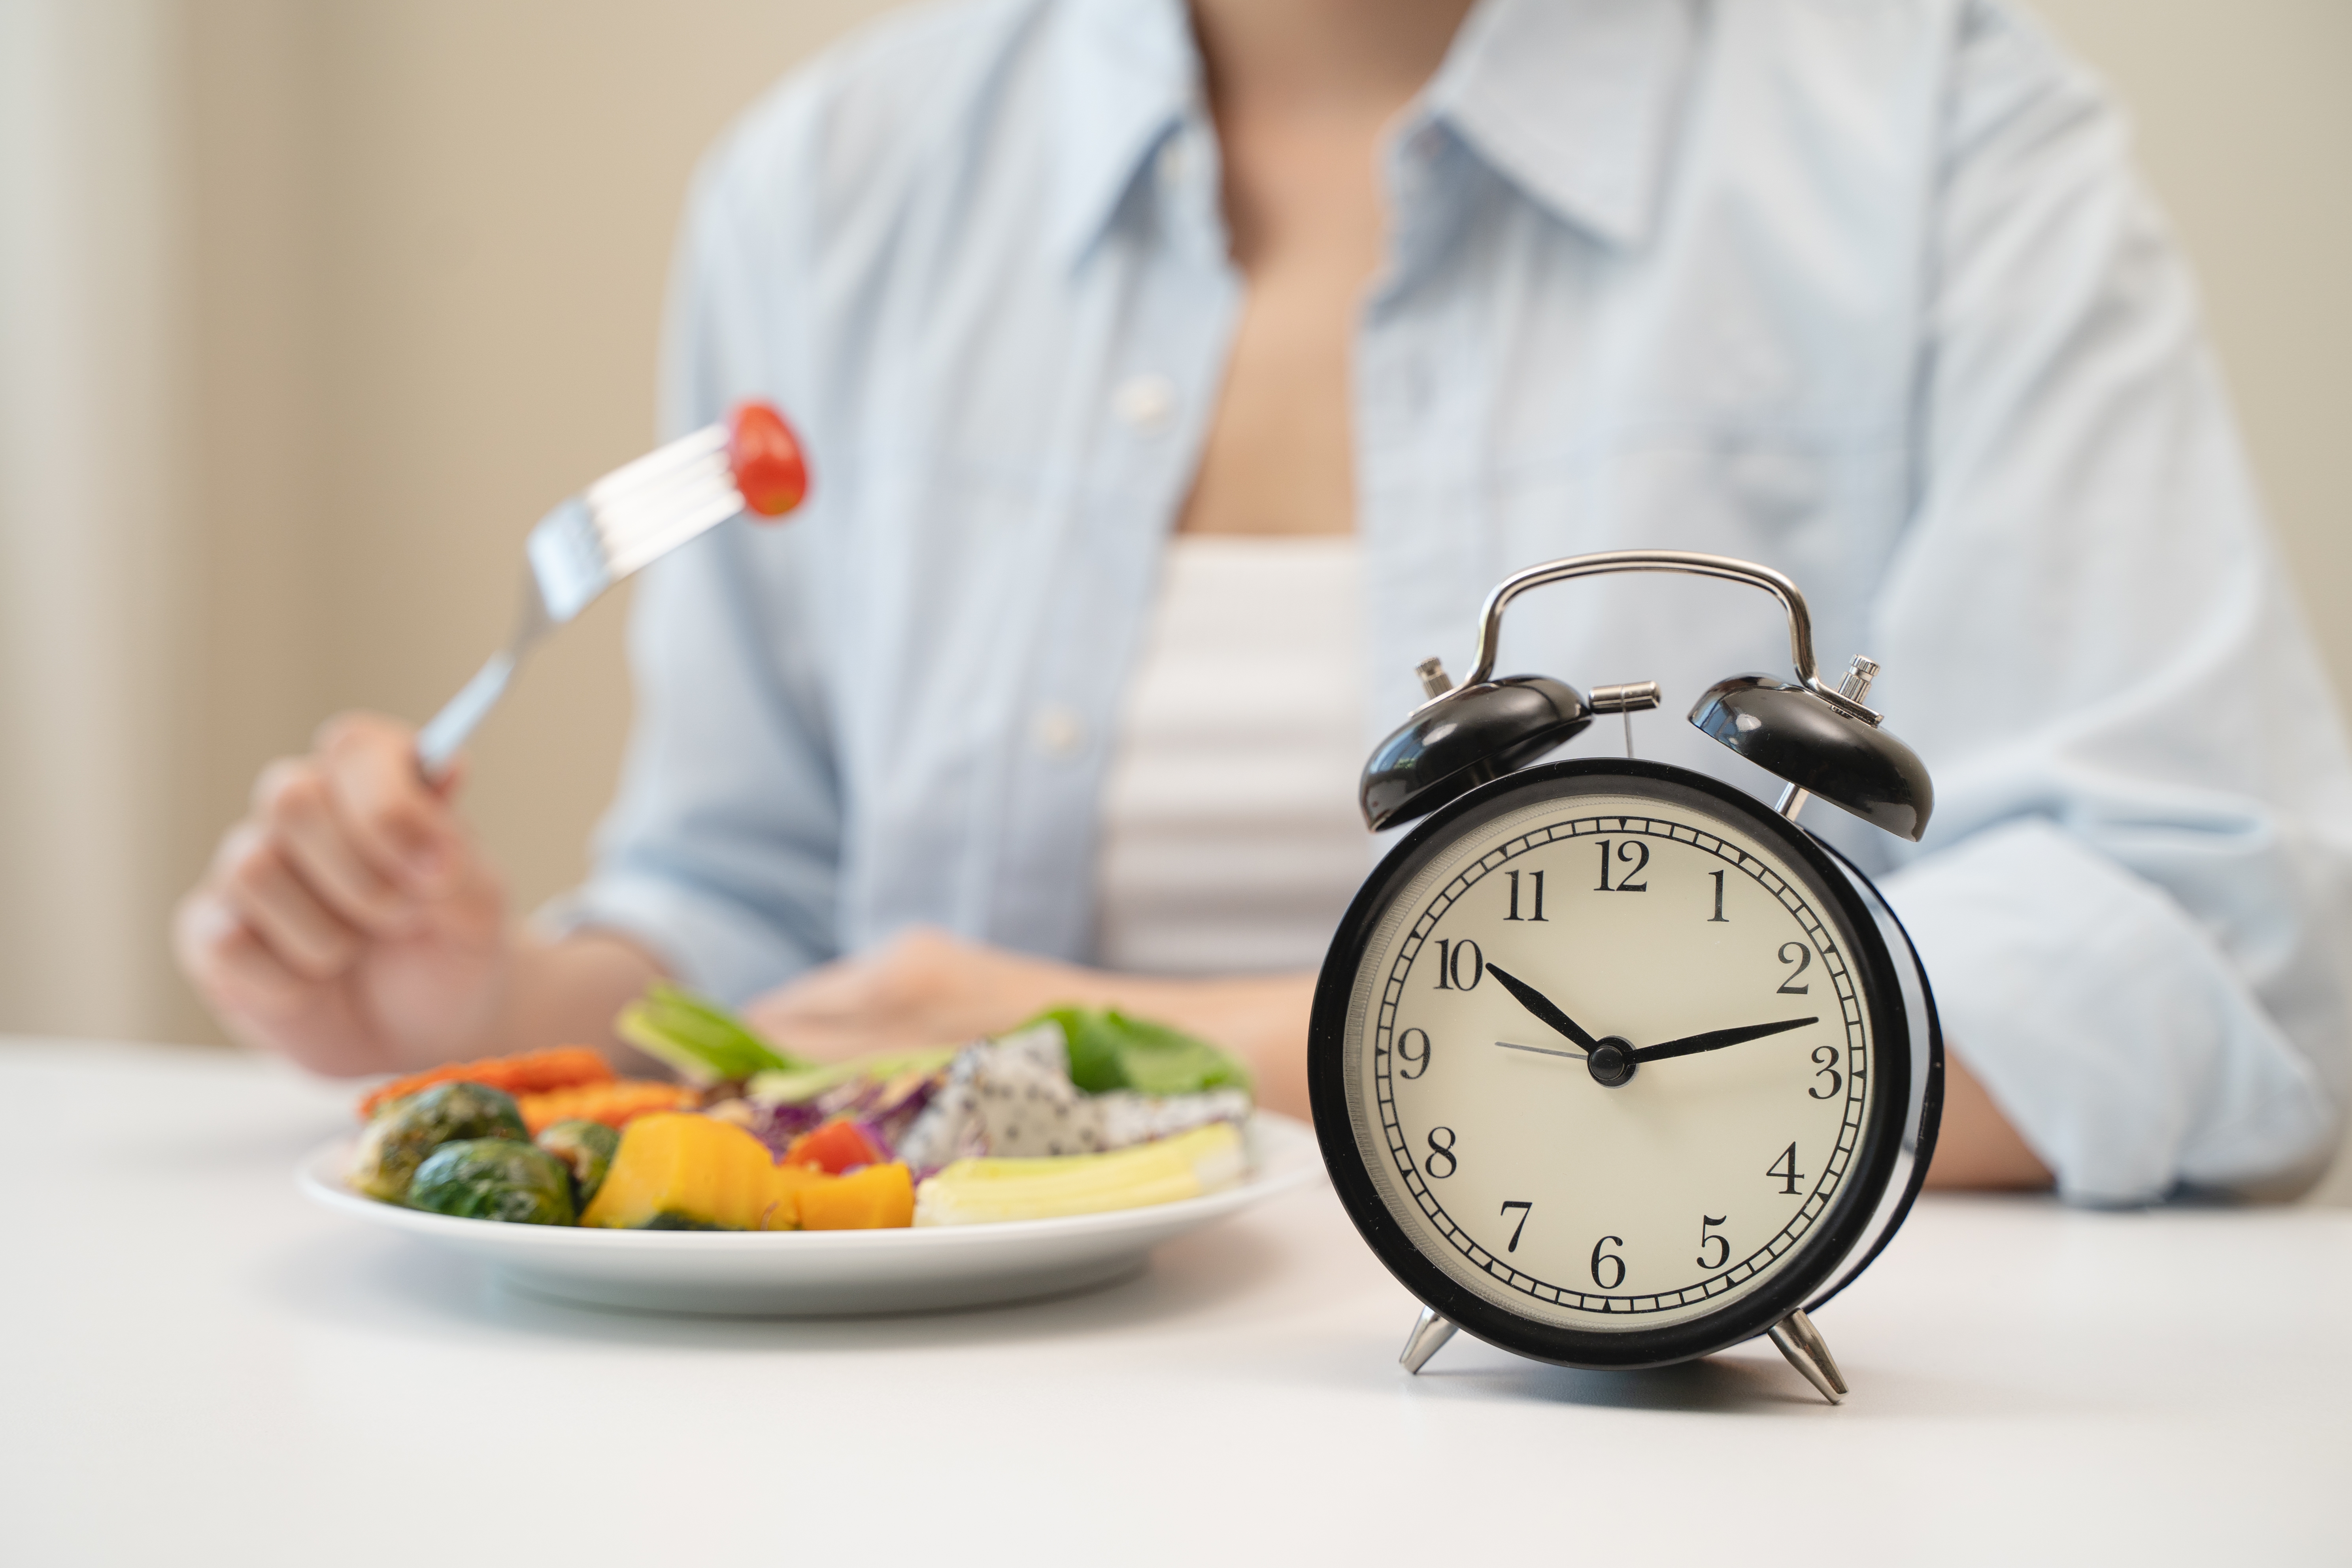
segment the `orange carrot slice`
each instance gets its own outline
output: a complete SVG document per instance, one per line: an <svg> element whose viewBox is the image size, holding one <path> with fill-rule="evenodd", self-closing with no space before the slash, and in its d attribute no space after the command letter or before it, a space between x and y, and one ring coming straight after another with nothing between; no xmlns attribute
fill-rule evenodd
<svg viewBox="0 0 2352 1568"><path fill-rule="evenodd" d="M692 1110L699 1099L698 1091L688 1086L652 1080L624 1079L611 1082L588 1084L517 1096L517 1103L528 1130L535 1138L545 1127L567 1119L597 1121L619 1130L638 1117L652 1113Z"/></svg>
<svg viewBox="0 0 2352 1568"><path fill-rule="evenodd" d="M371 1118L383 1104L445 1081L467 1081L496 1088L519 1096L591 1083L609 1083L614 1079L614 1070L598 1051L589 1047L562 1047L443 1066L391 1081L372 1091L360 1101L358 1110L362 1119Z"/></svg>

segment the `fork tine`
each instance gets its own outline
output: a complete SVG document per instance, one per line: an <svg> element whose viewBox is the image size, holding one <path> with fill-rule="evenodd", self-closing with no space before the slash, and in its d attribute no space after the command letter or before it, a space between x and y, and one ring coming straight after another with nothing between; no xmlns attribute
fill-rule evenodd
<svg viewBox="0 0 2352 1568"><path fill-rule="evenodd" d="M610 485L602 481L583 493L583 497L597 506L629 504L678 484L708 474L731 474L727 452L723 448L687 455L660 469L634 475L625 485Z"/></svg>
<svg viewBox="0 0 2352 1568"><path fill-rule="evenodd" d="M714 458L617 499L597 499L591 503L598 531L608 550L625 549L648 531L667 531L670 520L683 510L698 510L705 502L724 496L738 496L731 472L721 458Z"/></svg>
<svg viewBox="0 0 2352 1568"><path fill-rule="evenodd" d="M679 494L659 513L649 512L630 521L627 537L620 537L618 529L606 537L606 557L612 576L618 581L682 542L743 510L743 501L731 483L720 483Z"/></svg>
<svg viewBox="0 0 2352 1568"><path fill-rule="evenodd" d="M594 481L583 493L593 505L599 505L668 477L674 472L717 454L723 459L729 436L724 425L713 424L692 432L614 469Z"/></svg>
<svg viewBox="0 0 2352 1568"><path fill-rule="evenodd" d="M648 531L666 530L669 519L683 510L697 509L707 500L731 496L740 499L729 475L722 473L662 490L657 500L646 503L597 509L596 517L601 535L613 546L625 545Z"/></svg>
<svg viewBox="0 0 2352 1568"><path fill-rule="evenodd" d="M611 552L601 536L593 510L576 498L559 504L541 520L527 539L526 552L545 618L552 626L568 622L608 587L614 579L611 565Z"/></svg>
<svg viewBox="0 0 2352 1568"><path fill-rule="evenodd" d="M734 479L725 452L719 451L701 455L658 474L644 477L626 489L590 490L582 498L599 511L638 511L667 504L668 496L711 482L732 484Z"/></svg>

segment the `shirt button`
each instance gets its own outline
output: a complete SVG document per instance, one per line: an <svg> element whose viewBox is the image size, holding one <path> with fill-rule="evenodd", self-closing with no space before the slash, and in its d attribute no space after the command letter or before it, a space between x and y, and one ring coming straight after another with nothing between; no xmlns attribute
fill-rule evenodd
<svg viewBox="0 0 2352 1568"><path fill-rule="evenodd" d="M1166 430L1172 422L1177 402L1175 386L1168 377L1155 374L1142 374L1129 378L1117 387L1113 395L1113 409L1120 420L1140 433L1154 434Z"/></svg>
<svg viewBox="0 0 2352 1568"><path fill-rule="evenodd" d="M1067 758L1078 752L1084 745L1087 729L1080 716L1068 707L1058 704L1050 704L1039 709L1033 718L1031 731L1033 742L1041 753L1053 758Z"/></svg>
<svg viewBox="0 0 2352 1568"><path fill-rule="evenodd" d="M1157 156L1158 173L1162 184L1171 187L1182 184L1190 175L1192 160L1186 142L1181 138L1172 138L1162 144Z"/></svg>

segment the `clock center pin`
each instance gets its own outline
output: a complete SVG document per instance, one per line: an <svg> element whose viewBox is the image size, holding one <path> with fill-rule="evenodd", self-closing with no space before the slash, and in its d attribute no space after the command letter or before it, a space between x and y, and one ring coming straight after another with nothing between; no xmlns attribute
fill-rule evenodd
<svg viewBox="0 0 2352 1568"><path fill-rule="evenodd" d="M1615 1088L1629 1082L1639 1066L1633 1058L1633 1048L1629 1041L1612 1035L1599 1039L1585 1059L1588 1069L1594 1080L1605 1087Z"/></svg>

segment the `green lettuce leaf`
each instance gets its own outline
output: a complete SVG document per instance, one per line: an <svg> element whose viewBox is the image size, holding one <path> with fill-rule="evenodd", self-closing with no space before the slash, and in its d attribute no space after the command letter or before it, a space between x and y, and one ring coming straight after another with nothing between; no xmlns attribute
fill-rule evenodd
<svg viewBox="0 0 2352 1568"><path fill-rule="evenodd" d="M1072 1081L1089 1094L1126 1089L1154 1096L1187 1094L1222 1087L1251 1088L1251 1078L1240 1060L1203 1040L1167 1025L1130 1017L1116 1010L1072 1006L1051 1008L1027 1022L1032 1025L1049 1020L1060 1026L1066 1040Z"/></svg>
<svg viewBox="0 0 2352 1568"><path fill-rule="evenodd" d="M625 1040L669 1065L688 1081L700 1085L744 1080L761 1073L797 1072L816 1065L775 1048L724 1008L658 981L638 1000L625 1007L615 1019L615 1029Z"/></svg>

